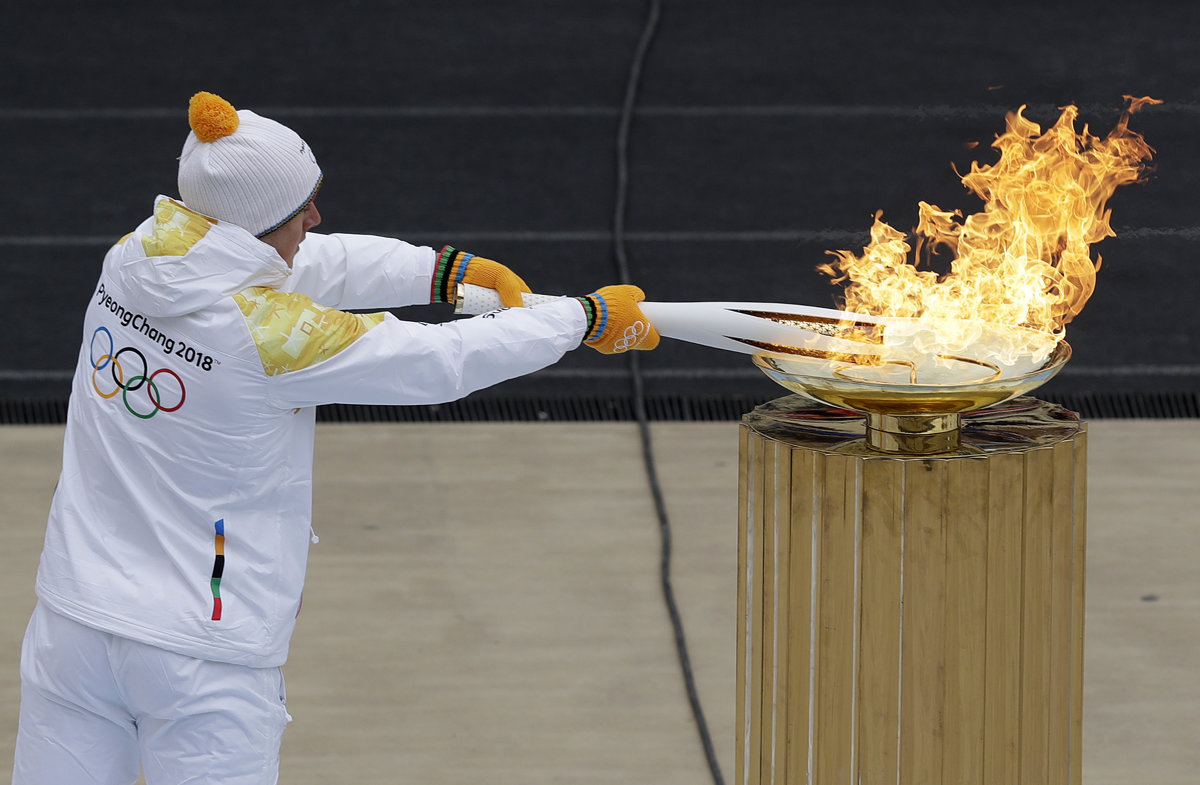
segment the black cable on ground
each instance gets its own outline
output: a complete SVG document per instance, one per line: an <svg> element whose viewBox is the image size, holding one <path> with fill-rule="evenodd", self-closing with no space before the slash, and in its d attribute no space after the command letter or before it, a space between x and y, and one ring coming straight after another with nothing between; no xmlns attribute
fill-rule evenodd
<svg viewBox="0 0 1200 785"><path fill-rule="evenodd" d="M661 542L660 576L662 589L673 630L678 655L689 701L712 776L716 785L725 785L699 698L691 665L681 618L670 579L671 543L670 524L657 471L645 402L644 383L637 351L628 354L634 408L640 434L645 467L660 528ZM661 9L661 0L649 0L646 21L630 68L624 102L620 116L616 146L617 162L617 180L613 227L614 254L620 283L632 283L625 245L625 222L629 187L628 154L630 129L645 57L656 32Z"/></svg>

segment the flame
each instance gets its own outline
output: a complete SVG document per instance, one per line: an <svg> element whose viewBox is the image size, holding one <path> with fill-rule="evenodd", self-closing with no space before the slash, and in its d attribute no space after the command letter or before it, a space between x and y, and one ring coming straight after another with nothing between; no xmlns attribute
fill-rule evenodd
<svg viewBox="0 0 1200 785"><path fill-rule="evenodd" d="M1021 356L1047 356L1094 291L1100 256L1093 263L1089 246L1114 235L1107 203L1118 186L1140 181L1154 150L1128 126L1130 115L1144 105L1162 103L1154 99L1126 97L1128 104L1113 130L1104 139L1075 129L1079 109L1067 105L1054 125L1045 131L1024 116L1025 105L1006 117L1006 129L991 145L1000 153L996 164L982 166L974 161L961 182L985 203L982 211L966 216L959 210L947 211L923 201L919 203L915 255L906 235L887 224L877 212L869 241L860 256L844 250L828 252L836 259L817 268L844 286L843 310L905 320L903 344L908 348L908 359L965 353L1006 364ZM948 275L921 266L921 260L944 249L953 254Z"/></svg>

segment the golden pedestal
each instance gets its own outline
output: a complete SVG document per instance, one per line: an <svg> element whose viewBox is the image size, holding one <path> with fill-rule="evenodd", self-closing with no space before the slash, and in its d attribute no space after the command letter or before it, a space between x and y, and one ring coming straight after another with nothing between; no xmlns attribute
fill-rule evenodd
<svg viewBox="0 0 1200 785"><path fill-rule="evenodd" d="M1080 785L1086 465L1086 426L1073 413L1026 396L964 418L954 451L920 456L885 454L867 447L863 417L790 395L759 407L743 419L740 444L736 782L751 785Z"/></svg>

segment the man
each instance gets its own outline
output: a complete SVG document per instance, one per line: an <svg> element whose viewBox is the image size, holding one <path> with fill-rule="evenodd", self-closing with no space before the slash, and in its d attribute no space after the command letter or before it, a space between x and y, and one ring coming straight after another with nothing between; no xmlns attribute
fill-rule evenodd
<svg viewBox="0 0 1200 785"><path fill-rule="evenodd" d="M660 338L638 308L642 292L631 285L441 325L402 322L390 314L347 312L451 300L460 281L494 288L507 306L519 305L526 284L506 266L447 247L440 252L380 237L309 234L321 219L314 200L323 176L309 147L290 129L204 92L193 96L177 180L182 201L158 197L151 217L109 251L87 310L65 434L62 475L55 493L37 580L38 601L21 651L22 696L14 784L134 783L142 766L148 783L275 783L281 737L287 720L281 671L300 605L309 542L315 405L326 403L417 404L446 401L551 364L583 342L607 354L624 348L630 336L644 336L637 349L652 349Z"/></svg>

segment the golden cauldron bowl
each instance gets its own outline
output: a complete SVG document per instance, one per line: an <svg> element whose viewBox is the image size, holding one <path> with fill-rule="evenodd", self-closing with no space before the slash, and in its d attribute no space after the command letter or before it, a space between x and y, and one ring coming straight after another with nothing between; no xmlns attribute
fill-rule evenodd
<svg viewBox="0 0 1200 785"><path fill-rule="evenodd" d="M753 362L770 378L788 390L832 407L863 413L866 418L866 442L871 449L884 453L935 454L958 449L962 415L999 404L1037 388L1055 376L1071 357L1071 346L1060 339L1045 358L1024 357L1004 365L957 356L943 356L941 366L957 368L944 379L920 379L912 363L892 362L861 364L781 352L764 352L753 355Z"/></svg>

